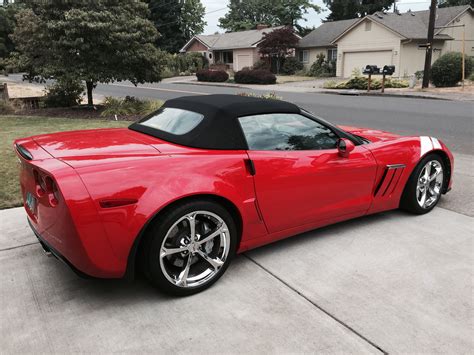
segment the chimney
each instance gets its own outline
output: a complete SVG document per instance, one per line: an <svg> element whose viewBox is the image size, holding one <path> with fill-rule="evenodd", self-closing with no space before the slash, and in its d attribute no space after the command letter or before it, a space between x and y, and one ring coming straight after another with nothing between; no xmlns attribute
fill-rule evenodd
<svg viewBox="0 0 474 355"><path fill-rule="evenodd" d="M264 29L269 28L269 26L265 24L258 24L256 28L257 30L261 30Z"/></svg>

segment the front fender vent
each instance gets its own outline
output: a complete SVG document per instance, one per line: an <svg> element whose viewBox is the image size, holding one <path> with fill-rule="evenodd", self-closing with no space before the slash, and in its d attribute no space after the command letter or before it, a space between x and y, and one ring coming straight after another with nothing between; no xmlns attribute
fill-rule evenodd
<svg viewBox="0 0 474 355"><path fill-rule="evenodd" d="M401 164L395 164L391 165L387 165L382 177L374 193L375 197L390 196L393 192L397 186L404 169L405 169L405 165Z"/></svg>

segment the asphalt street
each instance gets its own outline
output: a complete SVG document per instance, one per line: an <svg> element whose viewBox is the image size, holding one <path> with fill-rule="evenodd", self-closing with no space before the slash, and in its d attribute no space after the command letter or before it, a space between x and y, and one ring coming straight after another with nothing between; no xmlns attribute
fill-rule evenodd
<svg viewBox="0 0 474 355"><path fill-rule="evenodd" d="M46 258L26 222L26 215L22 208L0 211L0 347L4 353L138 352L209 353L441 353L473 353L474 223L474 179L472 139L473 104L438 100L373 97L356 97L278 92L283 98L296 103L335 123L377 128L408 134L436 136L445 141L455 154L454 187L430 214L415 217L398 210L365 217L310 232L248 252L236 258L224 277L209 290L191 297L175 299L163 295L140 279L134 282L85 280L79 278L54 258ZM166 99L183 95L249 91L243 89L177 84L146 85L136 88L126 84L98 85L97 93L102 95L133 96Z"/></svg>
<svg viewBox="0 0 474 355"><path fill-rule="evenodd" d="M474 102L465 102L441 100L407 98L399 97L378 97L286 92L278 91L277 94L285 100L292 102L335 124L350 125L386 130L401 134L422 135L434 136L441 139L455 152L466 154L474 154L472 137L473 133ZM136 87L129 83L116 83L107 85L98 85L95 93L107 96L118 96L123 97L128 95L144 98L156 98L164 100L187 95L228 94L247 92L263 93L269 91L260 91L238 88L183 84L147 84Z"/></svg>

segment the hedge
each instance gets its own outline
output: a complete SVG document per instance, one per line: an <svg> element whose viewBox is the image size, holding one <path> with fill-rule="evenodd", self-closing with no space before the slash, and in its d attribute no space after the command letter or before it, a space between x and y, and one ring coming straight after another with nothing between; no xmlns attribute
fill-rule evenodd
<svg viewBox="0 0 474 355"><path fill-rule="evenodd" d="M236 83L245 84L276 84L276 76L268 70L258 69L253 69L251 70L242 70L235 73L234 79Z"/></svg>
<svg viewBox="0 0 474 355"><path fill-rule="evenodd" d="M198 81L209 82L224 82L228 80L229 79L229 75L225 71L221 70L216 70L202 69L204 70L199 70L196 74Z"/></svg>

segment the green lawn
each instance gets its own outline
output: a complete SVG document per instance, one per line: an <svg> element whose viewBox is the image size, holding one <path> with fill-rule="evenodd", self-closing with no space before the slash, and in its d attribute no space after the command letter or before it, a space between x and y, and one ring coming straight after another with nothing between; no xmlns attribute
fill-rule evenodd
<svg viewBox="0 0 474 355"><path fill-rule="evenodd" d="M14 116L0 116L0 152L1 156L0 173L0 209L8 208L22 205L18 179L18 161L11 145L15 139L35 135L54 132L82 129L86 129L124 127L128 126L131 122L121 121L113 121L82 119L72 119L54 118Z"/></svg>

